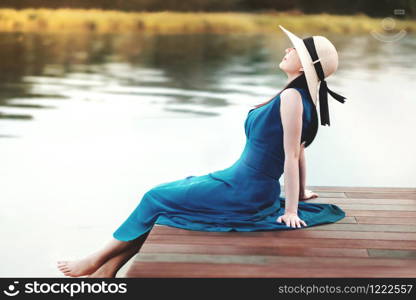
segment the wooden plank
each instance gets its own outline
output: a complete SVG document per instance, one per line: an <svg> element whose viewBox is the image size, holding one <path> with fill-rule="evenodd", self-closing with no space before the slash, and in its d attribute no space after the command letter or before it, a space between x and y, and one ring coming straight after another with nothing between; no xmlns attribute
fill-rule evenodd
<svg viewBox="0 0 416 300"><path fill-rule="evenodd" d="M352 192L345 192L345 195L349 198L366 198L393 199L397 198L402 199L416 199L416 193L414 192L390 193L385 192L381 193L377 192L378 193L360 192L354 192L350 191Z"/></svg>
<svg viewBox="0 0 416 300"><path fill-rule="evenodd" d="M354 216L347 216L342 219L338 221L337 222L337 223L344 224L344 223L347 224L356 224L357 222Z"/></svg>
<svg viewBox="0 0 416 300"><path fill-rule="evenodd" d="M342 192L317 192L319 196L319 198L347 198L347 196ZM285 194L282 190L281 195L281 197L285 197Z"/></svg>
<svg viewBox="0 0 416 300"><path fill-rule="evenodd" d="M199 254L167 253L141 253L135 257L135 262L174 262L197 263L205 263L228 264L271 264L278 263L282 260L281 256L253 255L225 255ZM288 256L288 260L289 259L293 260L297 256ZM315 257L308 259L312 262L315 258Z"/></svg>
<svg viewBox="0 0 416 300"><path fill-rule="evenodd" d="M359 210L351 209L353 210L348 209L344 209L346 216L353 216L357 217L359 216L380 217L400 218L403 217L411 217L415 218L416 216L416 212L414 211L391 211L385 210L387 211L381 210L380 211L374 210Z"/></svg>
<svg viewBox="0 0 416 300"><path fill-rule="evenodd" d="M403 205L397 204L399 205L376 204L378 205L370 204L337 204L341 209L346 210L344 209L353 210L375 210L396 211L411 211L416 212L416 205ZM324 201L320 202L323 203Z"/></svg>
<svg viewBox="0 0 416 300"><path fill-rule="evenodd" d="M151 242L149 242L144 244L139 253L178 253L201 254L207 254L214 255L218 254L241 255L268 255L291 256L301 256L324 257L368 257L367 249L330 248L294 246L289 246L265 247L245 246L245 247L230 245L218 245L212 246L193 244L195 245L179 244L170 244Z"/></svg>
<svg viewBox="0 0 416 300"><path fill-rule="evenodd" d="M389 250L383 249L368 249L368 252L369 256L373 257L394 258L416 259L416 251L412 250L395 250L387 249Z"/></svg>
<svg viewBox="0 0 416 300"><path fill-rule="evenodd" d="M390 217L392 216L386 217L374 217L362 216L358 216L356 217L355 218L357 223L362 224L411 224L416 225L416 218L412 217Z"/></svg>
<svg viewBox="0 0 416 300"><path fill-rule="evenodd" d="M402 260L388 259L366 258L314 257L285 256L263 255L218 255L171 253L141 253L135 256L135 262L173 262L196 263L227 264L243 264L266 265L270 265L274 264L279 265L292 265L308 263L313 264L321 264L321 266L332 266L331 264L335 262L341 266L345 264L349 266L372 266L379 265L382 261L391 266L403 266L407 264L413 265L416 269L416 260L406 259L404 263ZM395 251L398 253L401 251ZM380 252L380 250L375 250Z"/></svg>
<svg viewBox="0 0 416 300"><path fill-rule="evenodd" d="M210 239L210 240L217 239L229 240L250 238L254 241L258 238L259 240L264 239L295 238L325 238L348 239L368 239L391 240L411 240L416 241L416 233L412 232L403 232L399 234L395 232L371 231L326 230L324 228L335 225L337 224L328 224L312 227L306 227L298 229L244 232L210 232L189 230L165 226L158 227L153 229L148 238L168 238L173 236L177 239L182 239L182 237L196 237ZM339 225L364 226L367 224L340 224ZM309 228L317 228L311 231ZM373 227L377 225L369 225Z"/></svg>
<svg viewBox="0 0 416 300"><path fill-rule="evenodd" d="M305 201L305 203L318 203L341 204L364 204L381 205L385 204L390 205L411 205L415 206L416 204L416 200L412 199L388 199L356 198L358 199L352 198L326 198L324 199L316 198L314 199L310 199Z"/></svg>
<svg viewBox="0 0 416 300"><path fill-rule="evenodd" d="M416 277L416 264L414 260L407 260L368 258L350 258L346 259L340 258L303 258L297 257L293 258L285 256L286 257L276 257L275 262L261 265L249 264L228 264L172 262L135 262L134 266L127 272L127 277L180 277L184 278L191 277L217 278L234 277L244 278L248 277L252 278L289 277L305 278L328 277L352 277L356 278L361 277Z"/></svg>
<svg viewBox="0 0 416 300"><path fill-rule="evenodd" d="M173 236L169 237L165 236L149 236L149 243L167 244L204 245L210 246L229 245L244 247L249 244L254 247L309 247L314 248L318 247L325 248L355 248L364 249L368 248L383 249L393 249L416 250L416 240L401 240L398 236L396 240L370 239L363 238L359 239L335 238L322 238L318 237L314 238L302 238L284 237L272 239L273 238L254 238L250 237L234 238L219 238L212 239L202 236ZM332 232L328 231L328 233L334 233Z"/></svg>
<svg viewBox="0 0 416 300"><path fill-rule="evenodd" d="M416 225L408 224L403 225L391 224L343 224L334 223L330 224L326 224L323 226L314 226L302 228L305 230L326 230L349 231L357 231L364 232L362 231L377 232L394 232L398 233L411 232L416 232Z"/></svg>
<svg viewBox="0 0 416 300"><path fill-rule="evenodd" d="M307 186L306 188L317 192L319 191L342 192L375 192L380 193L384 192L391 193L403 193L401 192L408 193L416 193L416 188L406 187L359 187L339 186Z"/></svg>

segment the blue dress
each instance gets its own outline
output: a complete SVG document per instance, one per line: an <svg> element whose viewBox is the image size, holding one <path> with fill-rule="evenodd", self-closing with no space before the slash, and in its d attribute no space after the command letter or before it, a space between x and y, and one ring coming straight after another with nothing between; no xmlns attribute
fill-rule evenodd
<svg viewBox="0 0 416 300"><path fill-rule="evenodd" d="M249 111L244 124L246 139L245 147L239 159L230 167L200 176L190 176L174 181L159 184L146 192L135 209L113 234L114 238L123 241L130 241L151 230L154 224L158 224L190 230L205 231L232 231L295 230L300 228L288 227L284 222L278 223L275 219L284 214L285 198L281 197L280 178L284 171L283 129L280 117L280 95L276 95L270 102L263 106ZM308 203L299 201L298 210L299 218L305 221L308 227L322 224L335 222L345 217L345 212L337 206L332 204ZM302 94L303 110L302 141L305 133L312 121L312 110L316 108L303 88L295 88Z"/></svg>

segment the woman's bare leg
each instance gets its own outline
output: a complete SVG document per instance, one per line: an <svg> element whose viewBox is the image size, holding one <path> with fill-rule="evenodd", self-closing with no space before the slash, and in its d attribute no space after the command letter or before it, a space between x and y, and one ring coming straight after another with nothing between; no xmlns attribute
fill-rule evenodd
<svg viewBox="0 0 416 300"><path fill-rule="evenodd" d="M93 273L86 277L95 278L114 278L121 267L133 256L138 253L141 247L139 247L136 245L132 247L111 258L108 260L100 267Z"/></svg>
<svg viewBox="0 0 416 300"><path fill-rule="evenodd" d="M98 251L91 254L83 259L71 261L58 261L57 264L58 269L67 276L74 277L78 277L86 275L90 275L96 271L111 258L131 249L142 245L150 232L150 230L143 234L134 240L125 242L112 238L110 242L102 249Z"/></svg>

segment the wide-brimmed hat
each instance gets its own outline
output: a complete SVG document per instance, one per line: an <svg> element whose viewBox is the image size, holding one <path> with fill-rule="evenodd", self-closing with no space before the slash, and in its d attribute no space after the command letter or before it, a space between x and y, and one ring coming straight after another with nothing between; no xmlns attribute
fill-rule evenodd
<svg viewBox="0 0 416 300"><path fill-rule="evenodd" d="M320 36L312 36L302 39L298 37L280 25L279 26L289 38L297 52L303 68L309 92L316 107L318 100L318 85L320 82L319 91L319 101L321 125L326 125L330 126L329 114L327 96L328 93L339 102L344 103L346 98L330 90L327 86L325 79L336 71L338 67L338 54L335 47L326 37Z"/></svg>

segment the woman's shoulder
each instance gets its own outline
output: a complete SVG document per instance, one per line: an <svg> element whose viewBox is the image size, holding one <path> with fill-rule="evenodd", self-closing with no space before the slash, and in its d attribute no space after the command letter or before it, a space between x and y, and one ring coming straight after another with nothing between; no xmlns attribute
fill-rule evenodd
<svg viewBox="0 0 416 300"><path fill-rule="evenodd" d="M291 98L299 97L299 93L300 95L301 100L300 101L300 105L302 105L304 109L303 108L303 112L304 118L309 122L312 118L313 111L315 107L312 101L308 95L308 93L304 88L298 87L291 87L286 89L282 92L284 98L290 99Z"/></svg>
<svg viewBox="0 0 416 300"><path fill-rule="evenodd" d="M299 88L295 87L285 88L281 93L281 97L286 98L295 98L299 96L299 93L302 98L303 98L303 92L300 91Z"/></svg>
<svg viewBox="0 0 416 300"><path fill-rule="evenodd" d="M307 90L306 92L305 88L299 87L288 87L282 91L282 95L283 93L295 95L298 92L300 94L302 98L306 98L307 96Z"/></svg>
<svg viewBox="0 0 416 300"><path fill-rule="evenodd" d="M283 98L292 99L299 98L303 104L304 105L309 102L307 100L308 97L306 92L303 88L297 87L291 87L282 91L281 95L281 99L283 95Z"/></svg>
<svg viewBox="0 0 416 300"><path fill-rule="evenodd" d="M303 104L309 106L314 106L313 102L308 91L304 88L300 87L292 87L292 89L296 90L300 93L302 100Z"/></svg>

